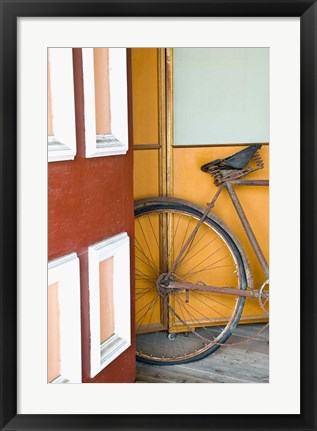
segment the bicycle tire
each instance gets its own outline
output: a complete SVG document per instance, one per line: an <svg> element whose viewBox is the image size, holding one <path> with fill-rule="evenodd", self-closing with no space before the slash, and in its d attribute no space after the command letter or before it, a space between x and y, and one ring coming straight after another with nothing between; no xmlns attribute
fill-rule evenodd
<svg viewBox="0 0 317 431"><path fill-rule="evenodd" d="M137 360L158 365L167 365L178 364L196 361L216 351L231 335L241 316L246 297L229 297L232 304L232 310L223 312L225 306L231 308L219 301L219 296L206 291L199 297L202 292L194 291L187 293L183 291L165 293L162 301L162 293L158 289L157 280L168 268L162 268L162 261L165 254L163 241L159 236L164 217L166 226L173 223L173 248L177 245L177 232L184 218L188 224L187 230L191 231L203 214L204 209L195 205L179 199L171 198L150 198L135 202L136 280L136 316ZM202 276L213 271L213 277L219 277L220 268L225 267L230 268L225 270L221 269L221 277L237 281L236 289L247 290L247 280L245 268L241 252L241 246L228 227L210 212L199 231L201 235L194 239L185 258L181 261L183 266L195 258L198 253L210 253L211 243L219 249L206 257L215 256L217 262L231 259L228 265L214 266L214 263L197 272ZM218 306L222 311L221 317L209 317L201 312L192 304L207 308L211 314L220 311L215 311ZM180 266L173 276L176 280L182 276ZM200 241L202 251L193 253L194 249ZM155 339L156 344L158 337L161 344L157 345L148 340ZM193 270L188 277L198 277ZM222 258L218 253L226 253L231 252ZM150 247L149 243L151 234L154 238ZM164 313L166 322L162 325L162 318ZM204 317L195 318L196 313ZM217 321L223 321L222 325L217 325ZM187 241L185 232L183 243ZM208 237L203 246L204 237ZM140 324L140 315L144 319ZM207 305L208 300L213 306ZM147 315L143 316L145 308ZM169 265L166 258L165 264ZM178 343L176 347L175 338Z"/></svg>

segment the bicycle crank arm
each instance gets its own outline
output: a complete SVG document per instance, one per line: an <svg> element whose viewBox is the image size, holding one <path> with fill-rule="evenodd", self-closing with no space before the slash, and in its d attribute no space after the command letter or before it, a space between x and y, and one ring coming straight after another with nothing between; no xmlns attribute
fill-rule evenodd
<svg viewBox="0 0 317 431"><path fill-rule="evenodd" d="M239 290L235 288L231 287L224 287L210 286L202 284L195 284L187 282L180 282L170 281L168 287L170 289L190 291L203 291L212 292L220 294L230 295L243 297L247 297L258 298L260 294L260 290L249 290L251 291L244 290Z"/></svg>

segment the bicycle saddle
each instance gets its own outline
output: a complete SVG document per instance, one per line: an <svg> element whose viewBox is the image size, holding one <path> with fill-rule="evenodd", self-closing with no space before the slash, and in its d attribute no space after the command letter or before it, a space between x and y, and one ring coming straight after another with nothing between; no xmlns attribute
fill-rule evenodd
<svg viewBox="0 0 317 431"><path fill-rule="evenodd" d="M213 161L207 163L201 166L201 171L209 173L209 168L217 166L220 169L236 169L240 170L246 167L257 150L261 148L262 144L254 144L236 153L235 154L224 159L217 159Z"/></svg>

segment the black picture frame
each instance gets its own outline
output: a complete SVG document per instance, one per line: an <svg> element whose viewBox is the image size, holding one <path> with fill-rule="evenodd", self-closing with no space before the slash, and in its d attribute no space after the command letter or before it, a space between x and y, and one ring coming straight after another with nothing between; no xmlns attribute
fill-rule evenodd
<svg viewBox="0 0 317 431"><path fill-rule="evenodd" d="M316 226L317 184L316 165L317 96L316 87L317 9L316 1L306 0L160 0L153 1L121 0L66 0L62 2L49 0L36 1L28 0L0 0L1 13L1 106L0 185L1 189L0 204L0 231L1 341L0 388L1 430L77 430L118 429L122 430L143 429L166 429L259 430L273 429L284 430L317 430L316 407L317 403L316 390L317 359L316 324L317 305L316 300ZM294 345L290 346L290 356L293 349L301 349L301 413L294 415L58 415L17 415L17 212L17 72L17 17L58 17L126 16L145 17L157 16L182 17L207 16L228 17L300 17L301 79L301 210L301 344L294 338ZM287 320L280 332L292 330L292 316L286 316ZM281 165L291 174L292 169L281 161ZM290 387L293 382L290 375Z"/></svg>

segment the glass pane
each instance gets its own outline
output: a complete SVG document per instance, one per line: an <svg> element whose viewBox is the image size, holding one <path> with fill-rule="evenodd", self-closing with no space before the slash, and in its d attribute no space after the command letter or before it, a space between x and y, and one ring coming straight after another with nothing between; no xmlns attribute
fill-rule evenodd
<svg viewBox="0 0 317 431"><path fill-rule="evenodd" d="M174 145L182 145L226 144L247 143L265 143L269 141L269 48L174 48L173 62L174 80L173 84L174 96Z"/></svg>

